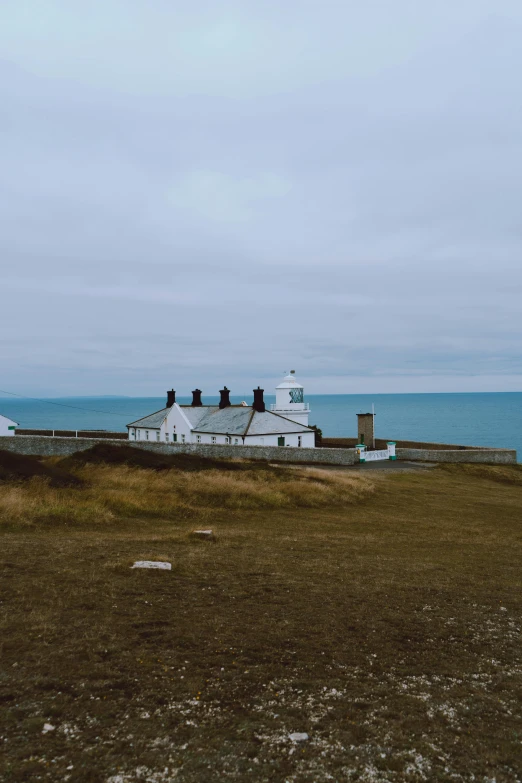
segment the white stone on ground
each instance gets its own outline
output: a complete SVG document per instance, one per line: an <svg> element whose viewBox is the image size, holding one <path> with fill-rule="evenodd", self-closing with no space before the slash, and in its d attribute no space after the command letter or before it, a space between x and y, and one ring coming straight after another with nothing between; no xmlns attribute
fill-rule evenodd
<svg viewBox="0 0 522 783"><path fill-rule="evenodd" d="M303 742L308 740L310 736L306 733L292 733L288 735L290 740L293 742Z"/></svg>
<svg viewBox="0 0 522 783"><path fill-rule="evenodd" d="M47 733L55 730L55 726L51 725L53 724L45 723L42 730L42 734Z"/></svg>
<svg viewBox="0 0 522 783"><path fill-rule="evenodd" d="M132 568L143 568L154 569L171 570L171 563L167 562L157 561L137 561L133 564Z"/></svg>
<svg viewBox="0 0 522 783"><path fill-rule="evenodd" d="M208 529L204 530L194 530L192 533L193 536L197 536L197 537L209 539L213 538L213 533L212 529Z"/></svg>

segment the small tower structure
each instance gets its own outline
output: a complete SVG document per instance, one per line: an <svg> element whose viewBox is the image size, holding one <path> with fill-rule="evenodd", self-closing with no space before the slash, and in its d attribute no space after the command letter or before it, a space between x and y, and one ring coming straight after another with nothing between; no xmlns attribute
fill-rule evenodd
<svg viewBox="0 0 522 783"><path fill-rule="evenodd" d="M293 369L276 388L276 403L271 405L271 411L286 418L308 427L309 414L310 412L309 404L304 401L304 387L298 383L295 377L295 372Z"/></svg>
<svg viewBox="0 0 522 783"><path fill-rule="evenodd" d="M366 446L367 449L375 449L374 413L357 413L358 429L357 440L358 444Z"/></svg>

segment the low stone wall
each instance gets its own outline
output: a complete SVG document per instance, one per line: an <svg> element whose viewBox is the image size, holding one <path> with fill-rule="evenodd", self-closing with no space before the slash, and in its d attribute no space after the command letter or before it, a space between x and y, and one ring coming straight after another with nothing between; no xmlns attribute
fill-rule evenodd
<svg viewBox="0 0 522 783"><path fill-rule="evenodd" d="M173 444L101 439L18 435L20 436L0 438L0 448L21 454L43 456L67 456L91 448L98 442L119 446L126 445L163 454L181 453L196 454L200 456L212 458L243 458L295 463L305 463L339 465L353 465L355 461L355 451L348 449L320 449L280 447L195 444Z"/></svg>
<svg viewBox="0 0 522 783"><path fill-rule="evenodd" d="M486 448L488 449L473 449L469 448L462 450L456 450L442 449L438 450L402 448L396 447L396 455L398 460L453 463L474 463L497 464L517 464L517 455L516 450Z"/></svg>
<svg viewBox="0 0 522 783"><path fill-rule="evenodd" d="M490 447L441 443L436 443L420 441L402 440L392 437L387 439L375 438L375 449L386 449L389 441L395 442L397 449L448 450L452 451L473 450L480 450L478 451L490 450ZM322 437L322 443L325 447L334 448L354 448L358 443L357 438L330 438Z"/></svg>
<svg viewBox="0 0 522 783"><path fill-rule="evenodd" d="M236 458L261 459L280 462L321 464L350 466L356 462L355 450L346 448L304 448L194 444L172 444L114 439L110 441L106 438L60 437L18 435L14 437L0 438L0 449L27 455L46 456L67 456L91 448L97 443L108 443L118 446L127 445L163 454L182 453L195 454L211 458ZM500 449L432 450L427 449L396 448L397 460L436 462L507 464L517 464L516 450Z"/></svg>
<svg viewBox="0 0 522 783"><path fill-rule="evenodd" d="M81 430L37 429L24 429L16 428L15 436L25 436L29 435L34 436L59 437L75 437L95 439L112 439L127 440L128 436L127 432L115 432L99 430Z"/></svg>

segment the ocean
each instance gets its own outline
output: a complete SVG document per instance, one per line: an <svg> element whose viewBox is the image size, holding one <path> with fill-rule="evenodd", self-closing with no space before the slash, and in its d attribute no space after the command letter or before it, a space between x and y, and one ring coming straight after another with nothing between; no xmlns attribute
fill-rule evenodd
<svg viewBox="0 0 522 783"><path fill-rule="evenodd" d="M500 393L449 393L350 395L305 395L311 407L310 423L318 425L327 437L357 437L356 413L370 412L374 403L376 416L376 437L381 438L516 448L518 461L522 461L522 392ZM37 400L13 398L0 395L0 413L18 422L21 428L68 429L126 431L126 424L164 407L166 397L78 397ZM204 396L204 402L217 404L219 397ZM275 400L275 396L265 395L267 406ZM237 403L246 398L231 396L231 402ZM178 397L179 403L189 403L191 398Z"/></svg>

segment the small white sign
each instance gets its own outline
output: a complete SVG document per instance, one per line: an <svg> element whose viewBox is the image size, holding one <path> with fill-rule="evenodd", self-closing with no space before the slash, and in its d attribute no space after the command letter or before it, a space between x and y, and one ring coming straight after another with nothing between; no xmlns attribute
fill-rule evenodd
<svg viewBox="0 0 522 783"><path fill-rule="evenodd" d="M167 562L157 561L137 561L133 564L132 568L141 568L156 569L171 570L171 563Z"/></svg>

